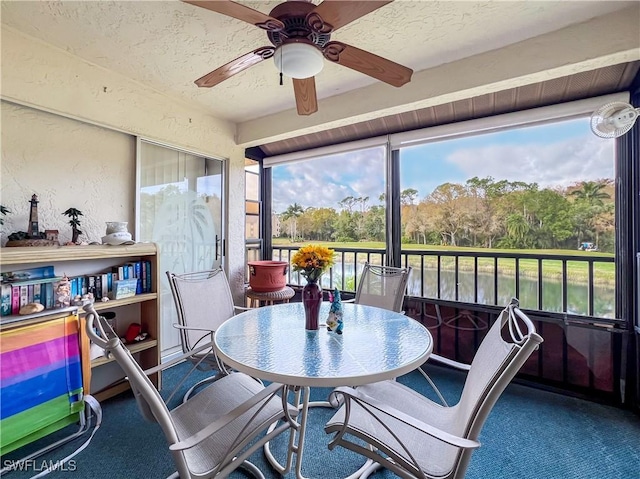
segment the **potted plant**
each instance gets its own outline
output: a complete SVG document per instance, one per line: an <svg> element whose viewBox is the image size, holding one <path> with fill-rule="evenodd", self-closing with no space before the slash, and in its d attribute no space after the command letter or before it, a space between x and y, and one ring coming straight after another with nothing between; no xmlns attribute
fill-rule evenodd
<svg viewBox="0 0 640 479"><path fill-rule="evenodd" d="M71 218L69 223L72 227L72 238L71 242L75 244L78 243L78 237L83 232L77 228L80 226L79 216L83 215L81 211L77 209L73 208L69 208L62 214Z"/></svg>

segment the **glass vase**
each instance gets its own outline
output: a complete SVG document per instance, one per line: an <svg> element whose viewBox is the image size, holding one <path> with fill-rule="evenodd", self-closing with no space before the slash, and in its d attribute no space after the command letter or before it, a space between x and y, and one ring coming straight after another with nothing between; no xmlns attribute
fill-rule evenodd
<svg viewBox="0 0 640 479"><path fill-rule="evenodd" d="M323 298L322 290L317 280L309 280L302 290L302 301L305 313L305 330L312 331L318 330L319 326L319 320L318 322L320 308Z"/></svg>

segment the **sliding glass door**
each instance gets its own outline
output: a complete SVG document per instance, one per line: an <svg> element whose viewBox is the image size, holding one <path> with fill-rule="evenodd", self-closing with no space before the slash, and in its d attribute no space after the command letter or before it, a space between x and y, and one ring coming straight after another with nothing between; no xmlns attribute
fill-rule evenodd
<svg viewBox="0 0 640 479"><path fill-rule="evenodd" d="M178 331L171 325L177 321L174 306L165 272L169 271L177 273L198 271L219 267L222 263L224 251L223 232L223 180L224 164L221 160L208 158L139 139L138 146L138 212L136 237L138 241L150 241L158 244L160 250L159 259L161 278L161 340L163 357L179 350L180 341Z"/></svg>

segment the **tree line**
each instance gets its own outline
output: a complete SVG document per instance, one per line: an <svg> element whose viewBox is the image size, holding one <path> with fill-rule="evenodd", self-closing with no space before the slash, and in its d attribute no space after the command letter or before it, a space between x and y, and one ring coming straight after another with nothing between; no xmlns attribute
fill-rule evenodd
<svg viewBox="0 0 640 479"><path fill-rule="evenodd" d="M614 185L611 179L577 182L567 187L542 188L536 183L473 177L464 183L443 183L421 200L417 190L409 188L401 191L401 224L404 243L514 249L575 249L585 242L593 242L600 251L614 252ZM338 208L304 208L296 202L278 216L281 223L280 236L295 241L325 241L348 242L385 240L385 206L370 204L370 198L349 196L338 202ZM384 205L384 194L377 198Z"/></svg>

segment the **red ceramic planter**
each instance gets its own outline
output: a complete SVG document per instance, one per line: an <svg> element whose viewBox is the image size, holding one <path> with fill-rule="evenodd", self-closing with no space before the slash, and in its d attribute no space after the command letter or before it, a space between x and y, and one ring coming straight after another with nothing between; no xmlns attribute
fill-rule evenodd
<svg viewBox="0 0 640 479"><path fill-rule="evenodd" d="M256 292L267 292L278 291L286 286L287 272L289 264L282 261L260 260L248 262L250 272L249 283L252 290Z"/></svg>

